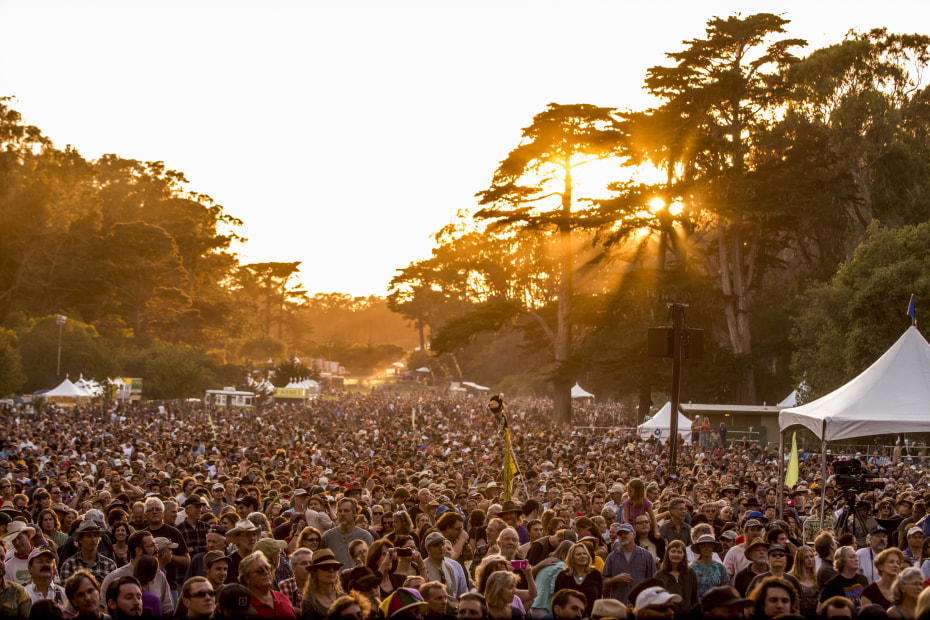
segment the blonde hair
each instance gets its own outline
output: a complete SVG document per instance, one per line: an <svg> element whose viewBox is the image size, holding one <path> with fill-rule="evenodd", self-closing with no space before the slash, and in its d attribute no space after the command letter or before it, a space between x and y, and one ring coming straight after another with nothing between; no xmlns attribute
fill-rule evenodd
<svg viewBox="0 0 930 620"><path fill-rule="evenodd" d="M503 600L503 592L505 587L509 586L514 587L516 584L516 577L512 572L506 571L497 571L490 575L487 580L487 584L485 590L485 598L489 608L498 609L508 606L513 602Z"/></svg>
<svg viewBox="0 0 930 620"><path fill-rule="evenodd" d="M800 546L795 554L792 570L787 573L801 580L808 578L813 579L816 583L816 573L813 568L807 567L804 561L808 555L814 557L814 553L808 546Z"/></svg>

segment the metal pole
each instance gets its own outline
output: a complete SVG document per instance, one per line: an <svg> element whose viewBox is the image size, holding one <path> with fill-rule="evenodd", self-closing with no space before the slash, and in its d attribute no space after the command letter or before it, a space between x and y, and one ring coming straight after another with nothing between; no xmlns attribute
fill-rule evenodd
<svg viewBox="0 0 930 620"><path fill-rule="evenodd" d="M822 469L820 517L820 523L819 527L822 531L824 522L824 515L826 510L825 501L825 494L827 477L826 452L827 443L825 429L826 423L825 420L822 429Z"/></svg>
<svg viewBox="0 0 930 620"><path fill-rule="evenodd" d="M66 317L62 315L56 315L56 322L59 327L59 334L58 347L57 358L56 375L56 379L60 378L60 371L61 349L62 337L63 325L66 321Z"/></svg>
<svg viewBox="0 0 930 620"><path fill-rule="evenodd" d="M670 431L669 441L670 453L670 459L669 474L675 476L677 471L678 433L678 424L682 349L683 325L683 310L686 304L674 303L670 305L673 315L673 370L671 400Z"/></svg>

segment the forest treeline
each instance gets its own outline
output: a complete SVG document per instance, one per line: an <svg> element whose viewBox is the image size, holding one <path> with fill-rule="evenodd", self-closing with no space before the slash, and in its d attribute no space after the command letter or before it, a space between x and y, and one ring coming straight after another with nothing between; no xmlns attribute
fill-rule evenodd
<svg viewBox="0 0 930 620"><path fill-rule="evenodd" d="M477 188L476 207L437 232L432 256L400 269L390 285L388 302L417 328L421 342L431 341L431 357L417 356L445 377L464 377L509 393L548 393L555 397L555 417L569 419L569 390L576 380L600 398L615 398L644 412L664 401L670 385L671 362L646 356L646 328L667 324L669 302L687 303L686 324L705 330L703 359L686 361L682 400L773 405L799 385L808 399L835 388L874 361L910 325L905 313L911 292L920 302L930 300L928 220L930 216L930 91L920 78L927 73L929 37L877 30L848 34L842 41L802 56L806 42L790 36L788 19L770 13L709 19L704 33L667 54L668 62L647 71L643 87L658 101L654 108L634 110L579 103L549 104L523 129L521 141L502 159L487 188ZM606 199L577 182L586 166L613 163L617 172Z"/></svg>
<svg viewBox="0 0 930 620"><path fill-rule="evenodd" d="M339 293L310 295L299 286L300 262L243 263L231 249L242 223L207 196L188 190L185 176L159 162L136 161L111 154L89 161L73 148L58 148L38 128L25 124L8 97L0 100L0 395L53 387L65 375L100 379L118 376L142 377L147 398L172 398L202 395L204 389L244 384L248 371L265 376L270 368L300 360L309 367L309 358L335 359L351 371L365 373L391 365L415 345L415 332L378 297L353 297ZM61 338L61 372L57 365L59 334ZM60 327L56 320L58 314L67 318Z"/></svg>
<svg viewBox="0 0 930 620"><path fill-rule="evenodd" d="M570 386L577 381L601 399L613 398L645 412L665 399L670 383L670 363L646 356L646 328L666 324L669 302L687 303L686 324L704 330L704 356L684 363L683 401L772 404L803 383L807 398L830 391L866 367L905 330L908 297L930 301L930 89L921 81L930 62L930 37L877 30L857 34L804 55L805 42L791 37L788 19L768 14L709 19L703 33L667 54L668 63L648 69L643 85L657 103L644 111L582 103L552 103L527 122L519 141L476 194L475 207L436 233L431 256L398 269L383 298L308 294L301 286L299 262L243 263L233 250L242 222L207 195L190 191L184 174L158 162L138 161L113 154L89 161L72 147L58 148L38 128L26 125L9 98L0 100L0 395L55 385L59 333L62 341L60 375L143 377L150 398L192 396L209 387L242 384L247 372L279 368L279 380L308 358L332 358L356 373L386 367L409 353L408 367L430 366L434 381L472 380L512 394L553 395L556 418L568 419ZM607 197L578 182L588 167L610 165L616 170ZM606 78L615 59L601 57Z"/></svg>

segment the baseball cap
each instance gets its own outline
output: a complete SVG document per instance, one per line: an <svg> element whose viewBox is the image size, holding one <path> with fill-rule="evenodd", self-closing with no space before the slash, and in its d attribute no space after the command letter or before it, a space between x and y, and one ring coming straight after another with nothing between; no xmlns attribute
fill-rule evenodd
<svg viewBox="0 0 930 620"><path fill-rule="evenodd" d="M238 584L227 584L220 588L217 598L217 610L226 612L236 615L254 616L258 614L251 606L251 592L243 586Z"/></svg>
<svg viewBox="0 0 930 620"><path fill-rule="evenodd" d="M644 589L636 598L635 607L638 610L653 606L660 606L672 603L678 603L682 601L681 596L669 592L663 587L659 586L655 586Z"/></svg>
<svg viewBox="0 0 930 620"><path fill-rule="evenodd" d="M633 532L634 530L633 526L631 524L627 523L622 523L617 529L618 532L622 531L625 532Z"/></svg>

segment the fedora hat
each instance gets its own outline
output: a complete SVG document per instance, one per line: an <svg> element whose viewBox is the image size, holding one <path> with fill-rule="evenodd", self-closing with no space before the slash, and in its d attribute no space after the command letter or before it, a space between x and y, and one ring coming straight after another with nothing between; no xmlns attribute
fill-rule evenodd
<svg viewBox="0 0 930 620"><path fill-rule="evenodd" d="M309 568L311 569L320 568L324 566L329 566L333 565L341 567L342 563L335 556L332 550L328 549L319 549L313 553L313 557Z"/></svg>
<svg viewBox="0 0 930 620"><path fill-rule="evenodd" d="M512 512L517 512L522 513L522 504L511 500L508 500L502 503L502 509L500 513L501 514Z"/></svg>

